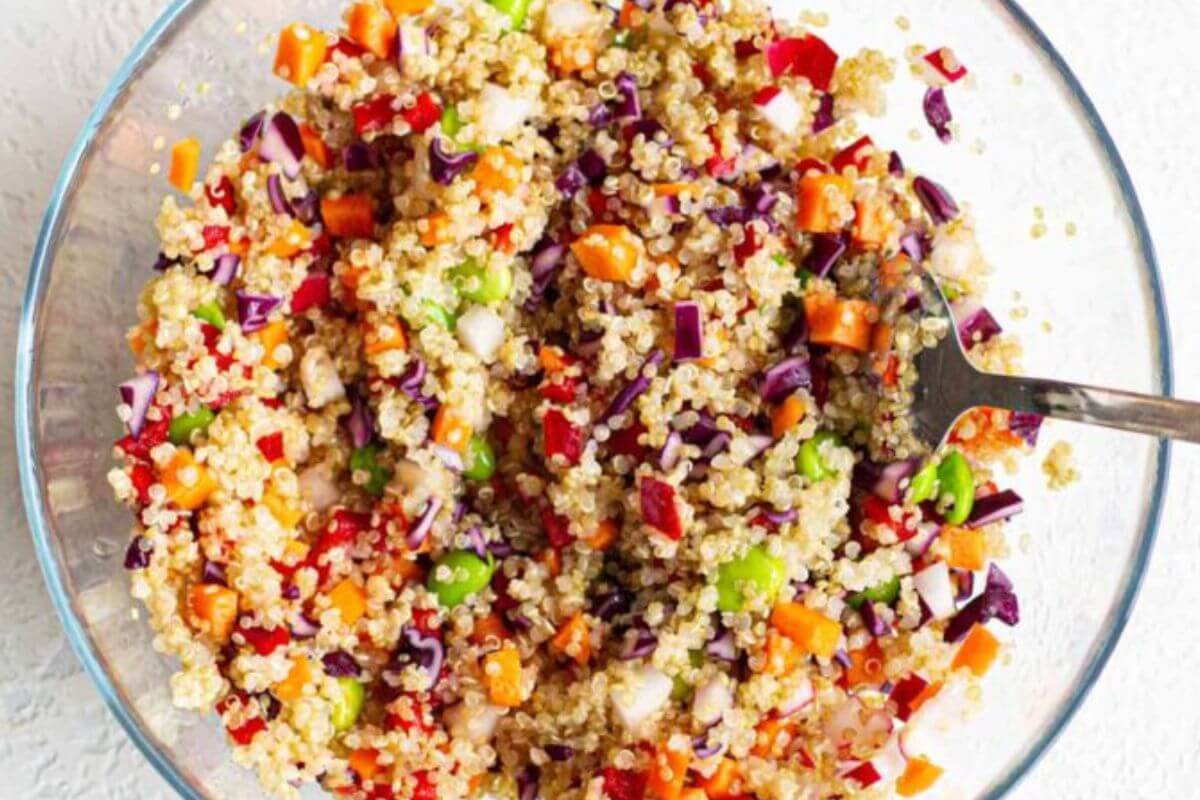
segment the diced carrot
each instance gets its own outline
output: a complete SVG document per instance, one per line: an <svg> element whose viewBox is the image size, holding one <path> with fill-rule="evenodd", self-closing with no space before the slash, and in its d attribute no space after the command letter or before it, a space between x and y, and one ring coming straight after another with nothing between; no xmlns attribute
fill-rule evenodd
<svg viewBox="0 0 1200 800"><path fill-rule="evenodd" d="M851 689L864 684L882 684L885 679L883 672L885 664L885 655L877 641L872 640L870 644L863 648L848 652L851 665L845 672L845 680L847 687Z"/></svg>
<svg viewBox="0 0 1200 800"><path fill-rule="evenodd" d="M801 422L807 413L803 400L798 395L790 395L771 412L772 429L773 435L778 439Z"/></svg>
<svg viewBox="0 0 1200 800"><path fill-rule="evenodd" d="M686 744L680 746L669 740L659 746L649 768L646 787L649 794L662 800L681 800L683 789L691 759L690 747Z"/></svg>
<svg viewBox="0 0 1200 800"><path fill-rule="evenodd" d="M327 593L332 608L339 610L343 622L348 626L353 627L358 620L366 613L366 592L353 580L346 577Z"/></svg>
<svg viewBox="0 0 1200 800"><path fill-rule="evenodd" d="M896 783L896 791L900 796L909 797L916 795L932 787L935 782L940 778L944 770L926 759L918 756L910 759L907 763L905 770Z"/></svg>
<svg viewBox="0 0 1200 800"><path fill-rule="evenodd" d="M793 602L783 602L775 605L771 618L771 624L805 651L824 658L831 658L836 651L842 635L842 626L836 621L799 603Z"/></svg>
<svg viewBox="0 0 1200 800"><path fill-rule="evenodd" d="M596 50L596 44L593 38L583 36L565 38L553 43L550 47L550 62L563 76L587 70L595 64Z"/></svg>
<svg viewBox="0 0 1200 800"><path fill-rule="evenodd" d="M835 233L841 231L848 220L853 192L853 181L847 177L835 174L807 174L800 179L799 188L797 223L801 230L812 233Z"/></svg>
<svg viewBox="0 0 1200 800"><path fill-rule="evenodd" d="M274 239L268 247L267 252L272 255L282 258L291 258L307 249L312 244L312 231L297 220L293 218L284 232Z"/></svg>
<svg viewBox="0 0 1200 800"><path fill-rule="evenodd" d="M694 184L685 182L678 182L674 183L663 183L655 184L653 188L655 196L659 197L676 196L694 188Z"/></svg>
<svg viewBox="0 0 1200 800"><path fill-rule="evenodd" d="M578 611L563 623L551 641L552 649L564 656L571 658L579 664L586 664L590 657L590 633L582 612Z"/></svg>
<svg viewBox="0 0 1200 800"><path fill-rule="evenodd" d="M187 607L190 614L190 621L194 627L210 635L214 641L223 644L229 641L234 629L237 615L239 596L237 592L221 585L210 583L198 583L189 588L187 598Z"/></svg>
<svg viewBox="0 0 1200 800"><path fill-rule="evenodd" d="M425 10L432 5L433 0L384 0L385 5L393 16L397 18L405 15L416 14Z"/></svg>
<svg viewBox="0 0 1200 800"><path fill-rule="evenodd" d="M866 250L879 250L885 245L891 236L897 219L896 212L884 197L877 195L872 198L855 203L855 218L852 230L852 238L855 244Z"/></svg>
<svg viewBox="0 0 1200 800"><path fill-rule="evenodd" d="M975 624L963 641L952 663L952 669L966 667L979 677L985 675L997 657L999 650L999 641L992 633L980 624Z"/></svg>
<svg viewBox="0 0 1200 800"><path fill-rule="evenodd" d="M302 510L287 501L271 490L267 490L263 494L262 501L279 524L286 530L292 530L297 526L304 515Z"/></svg>
<svg viewBox="0 0 1200 800"><path fill-rule="evenodd" d="M471 178L475 181L477 190L480 194L499 193L513 193L520 185L524 166L519 156L510 147L490 147L484 152L470 174Z"/></svg>
<svg viewBox="0 0 1200 800"><path fill-rule="evenodd" d="M284 28L281 33L274 64L274 74L300 87L304 87L315 74L324 62L327 50L326 36L323 32L302 23L294 23Z"/></svg>
<svg viewBox="0 0 1200 800"><path fill-rule="evenodd" d="M321 199L321 214L328 232L331 236L343 238L369 238L373 236L375 228L374 209L374 201L371 196L363 194L352 194L339 197L326 196Z"/></svg>
<svg viewBox="0 0 1200 800"><path fill-rule="evenodd" d="M605 550L612 546L620 535L620 529L615 520L609 519L605 519L599 523L595 532L585 540L594 550Z"/></svg>
<svg viewBox="0 0 1200 800"><path fill-rule="evenodd" d="M461 454L465 454L473 432L471 426L464 420L447 404L443 403L438 409L432 427L432 439L436 443L449 448Z"/></svg>
<svg viewBox="0 0 1200 800"><path fill-rule="evenodd" d="M830 294L810 291L803 299L811 343L825 345L837 345L860 351L866 351L870 343L873 323L878 314L876 307L868 301L859 299L840 299Z"/></svg>
<svg viewBox="0 0 1200 800"><path fill-rule="evenodd" d="M228 251L244 259L249 252L250 242L248 238L231 240L227 245Z"/></svg>
<svg viewBox="0 0 1200 800"><path fill-rule="evenodd" d="M880 262L879 269L879 279L881 287L887 290L896 289L910 269L911 261L908 255L902 251L895 255Z"/></svg>
<svg viewBox="0 0 1200 800"><path fill-rule="evenodd" d="M618 23L619 27L627 30L637 28L644 24L646 16L644 11L634 3L627 0L623 5L619 14Z"/></svg>
<svg viewBox="0 0 1200 800"><path fill-rule="evenodd" d="M680 795L680 800L708 800L708 796L704 790L697 787L689 787L683 789Z"/></svg>
<svg viewBox="0 0 1200 800"><path fill-rule="evenodd" d="M541 345L538 352L539 363L543 370L548 373L555 374L564 371L569 365L560 348L550 345Z"/></svg>
<svg viewBox="0 0 1200 800"><path fill-rule="evenodd" d="M946 526L943 530L941 535L945 537L950 551L947 563L950 567L967 570L976 571L982 570L986 564L986 555L985 540L982 531L977 529L969 529L953 526Z"/></svg>
<svg viewBox="0 0 1200 800"><path fill-rule="evenodd" d="M317 132L305 122L298 126L305 154L324 169L328 169L332 162L329 148Z"/></svg>
<svg viewBox="0 0 1200 800"><path fill-rule="evenodd" d="M303 656L295 656L292 660L292 666L285 679L274 685L273 692L278 699L285 702L293 701L301 697L304 689L312 680L312 668L307 658Z"/></svg>
<svg viewBox="0 0 1200 800"><path fill-rule="evenodd" d="M470 641L479 646L483 646L491 640L504 641L510 639L512 635L502 617L497 612L492 612L475 620L470 637Z"/></svg>
<svg viewBox="0 0 1200 800"><path fill-rule="evenodd" d="M508 645L485 656L483 666L483 680L488 692L489 699L494 705L511 708L519 706L522 701L521 676L522 670L519 652L515 647Z"/></svg>
<svg viewBox="0 0 1200 800"><path fill-rule="evenodd" d="M889 324L881 322L874 326L871 333L871 340L870 349L872 353L878 354L885 353L891 348L894 335L894 328Z"/></svg>
<svg viewBox="0 0 1200 800"><path fill-rule="evenodd" d="M425 219L426 225L425 229L420 232L420 240L422 245L428 248L448 242L450 221L449 216L444 212L438 211L431 214Z"/></svg>
<svg viewBox="0 0 1200 800"><path fill-rule="evenodd" d="M625 282L630 278L637 263L641 244L640 239L627 226L600 224L589 227L571 246L571 250L587 275L600 280Z"/></svg>
<svg viewBox="0 0 1200 800"><path fill-rule="evenodd" d="M296 539L292 539L285 542L283 558L285 564L290 565L300 565L308 556L310 549L304 542Z"/></svg>
<svg viewBox="0 0 1200 800"><path fill-rule="evenodd" d="M194 510L200 507L218 487L218 483L210 470L203 464L196 462L190 450L180 447L162 472L162 482L166 489L168 500L184 510Z"/></svg>
<svg viewBox="0 0 1200 800"><path fill-rule="evenodd" d="M560 551L554 548L547 548L537 555L537 560L545 566L551 577L556 577L561 574L562 566L562 561Z"/></svg>
<svg viewBox="0 0 1200 800"><path fill-rule="evenodd" d="M288 335L288 330L286 322L279 320L270 323L261 329L251 334L249 338L258 342L263 347L262 365L269 369L277 369L281 364L275 357L275 353L278 347L287 341Z"/></svg>
<svg viewBox="0 0 1200 800"><path fill-rule="evenodd" d="M764 652L764 659L763 672L769 675L781 676L792 673L799 666L804 654L793 641L775 629L768 629Z"/></svg>
<svg viewBox="0 0 1200 800"><path fill-rule="evenodd" d="M390 14L373 4L362 2L352 6L347 15L347 29L349 38L382 60L391 56L396 40L397 25Z"/></svg>
<svg viewBox="0 0 1200 800"><path fill-rule="evenodd" d="M201 145L198 139L192 137L176 142L172 148L169 175L169 181L176 188L185 194L190 192L198 175L201 150Z"/></svg>
<svg viewBox="0 0 1200 800"><path fill-rule="evenodd" d="M795 731L795 723L789 718L772 717L765 718L756 728L756 740L751 752L755 755L764 758L771 757L782 740L793 735Z"/></svg>
<svg viewBox="0 0 1200 800"><path fill-rule="evenodd" d="M408 344L403 325L396 317L388 317L384 321L369 327L364 336L364 351L367 357L394 350L407 351Z"/></svg>
<svg viewBox="0 0 1200 800"><path fill-rule="evenodd" d="M361 748L351 752L347 758L350 768L354 770L361 781L370 781L379 770L378 757L380 751L370 748Z"/></svg>
<svg viewBox="0 0 1200 800"><path fill-rule="evenodd" d="M741 795L740 774L737 762L730 758L723 758L709 778L702 782L701 786L710 800L732 800Z"/></svg>

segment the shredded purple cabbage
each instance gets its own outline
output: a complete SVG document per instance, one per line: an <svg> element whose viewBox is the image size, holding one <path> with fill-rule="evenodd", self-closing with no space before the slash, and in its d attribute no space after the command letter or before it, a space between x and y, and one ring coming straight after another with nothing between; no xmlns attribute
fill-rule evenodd
<svg viewBox="0 0 1200 800"><path fill-rule="evenodd" d="M947 625L944 634L944 640L951 643L961 640L975 624L985 624L994 618L1009 626L1019 624L1019 605L1011 581L994 562L989 567L984 590L955 615Z"/></svg>

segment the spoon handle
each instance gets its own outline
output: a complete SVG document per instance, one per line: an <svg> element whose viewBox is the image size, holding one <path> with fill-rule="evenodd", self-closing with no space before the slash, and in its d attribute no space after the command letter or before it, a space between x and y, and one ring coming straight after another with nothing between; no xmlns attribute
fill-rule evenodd
<svg viewBox="0 0 1200 800"><path fill-rule="evenodd" d="M1161 437L1200 443L1200 403L1170 398L1088 386L1047 379L989 374L979 396L986 394L987 404L1019 411L1032 412L1055 418L1103 426Z"/></svg>

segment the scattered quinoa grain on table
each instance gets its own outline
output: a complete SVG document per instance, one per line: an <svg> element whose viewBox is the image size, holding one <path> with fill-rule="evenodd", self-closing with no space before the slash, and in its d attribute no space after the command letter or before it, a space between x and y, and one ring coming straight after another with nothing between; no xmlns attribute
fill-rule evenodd
<svg viewBox="0 0 1200 800"><path fill-rule="evenodd" d="M822 798L921 793L953 766L904 752L899 733L923 725L950 696L974 698L1002 646L993 630L1019 622L1015 588L995 561L1007 554L1003 527L1022 499L993 482L993 470L1034 445L1041 418L985 408L971 412L937 453L913 437L909 420L918 351L956 334L980 364L1011 369L1020 350L978 301L987 274L969 218L946 189L861 132L881 113L894 62L853 42L844 58L812 31L777 20L753 0L717 5L626 3L619 11L584 0L465 0L452 8L420 0L352 3L337 32L290 24L273 41L273 72L292 90L245 119L226 143L177 142L169 166L178 193L163 202L157 221L161 251L127 337L138 371L122 385L112 490L137 516L124 562L161 647L180 663L170 687L179 707L219 714L236 760L282 798L313 782L350 800ZM969 74L951 49L912 52L913 69L938 88ZM958 331L925 315L921 271L930 270L955 302Z"/></svg>

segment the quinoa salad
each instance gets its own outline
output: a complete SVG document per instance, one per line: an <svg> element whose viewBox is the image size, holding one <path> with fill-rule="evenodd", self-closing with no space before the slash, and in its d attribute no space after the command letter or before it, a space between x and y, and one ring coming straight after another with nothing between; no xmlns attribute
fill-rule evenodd
<svg viewBox="0 0 1200 800"><path fill-rule="evenodd" d="M811 28L777 19L758 1L597 4L589 0L369 0L347 6L337 32L294 23L279 32L273 72L292 87L202 159L199 140L176 142L157 226L161 253L127 336L137 370L120 388L122 424L109 483L137 518L124 564L155 633L155 648L179 661L170 686L177 706L219 716L236 762L255 771L268 793L292 799L311 783L345 799L788 800L919 795L954 767L933 757L938 724L980 698L980 679L1005 652L999 631L1018 622L1017 595L997 561L1008 553L1003 527L1023 501L992 478L1035 444L1041 418L991 409L973 410L935 450L909 429L917 352L955 334L979 364L1010 370L1019 350L979 302L986 274L969 215L943 187L864 135L898 66L875 49L839 54ZM941 139L953 136L945 93L968 73L949 48L910 56L927 89L924 112ZM928 270L956 304L957 331L931 313L921 276Z"/></svg>

